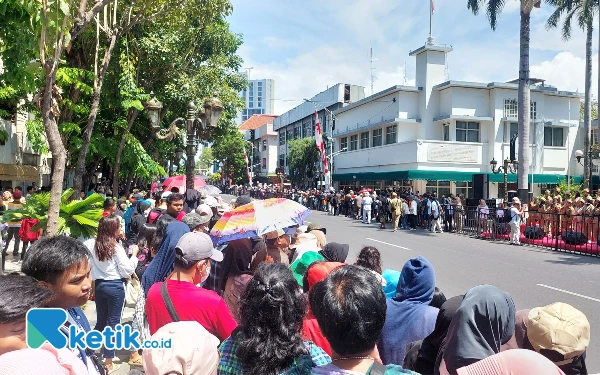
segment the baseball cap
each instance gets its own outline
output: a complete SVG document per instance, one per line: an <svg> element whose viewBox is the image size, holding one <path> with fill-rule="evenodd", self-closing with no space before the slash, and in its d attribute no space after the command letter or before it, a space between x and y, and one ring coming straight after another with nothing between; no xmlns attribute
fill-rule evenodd
<svg viewBox="0 0 600 375"><path fill-rule="evenodd" d="M13 199L18 200L22 198L22 193L18 190L14 190L13 195Z"/></svg>
<svg viewBox="0 0 600 375"><path fill-rule="evenodd" d="M137 193L135 194L134 195L134 199L135 197L137 201L143 200L143 196L141 194Z"/></svg>
<svg viewBox="0 0 600 375"><path fill-rule="evenodd" d="M251 200L250 196L246 195L242 195L237 198L235 203L237 207L238 206L239 206L251 203Z"/></svg>
<svg viewBox="0 0 600 375"><path fill-rule="evenodd" d="M169 348L152 349L143 351L143 366L146 375L160 375L174 373L185 375L204 374L215 374L219 363L219 356L218 347L220 343L219 339L210 333L197 321L181 321L169 323L160 328L151 337L152 341L171 340Z"/></svg>
<svg viewBox="0 0 600 375"><path fill-rule="evenodd" d="M527 334L529 340L535 350L549 359L558 365L562 365L566 361L570 362L570 360L584 353L589 345L590 339L590 325L588 319L583 313L567 303L558 302L544 307L533 308L528 315Z"/></svg>
<svg viewBox="0 0 600 375"><path fill-rule="evenodd" d="M215 198L211 196L207 196L204 200L204 204L208 205L210 207L216 207L219 205L217 200Z"/></svg>
<svg viewBox="0 0 600 375"><path fill-rule="evenodd" d="M178 242L175 249L176 253L175 257L187 265L200 261L200 260L210 258L219 262L223 260L223 254L214 248L210 236L204 233L191 232L183 235Z"/></svg>
<svg viewBox="0 0 600 375"><path fill-rule="evenodd" d="M513 197L512 200L512 202L517 204L521 204L521 202L519 198L517 197Z"/></svg>
<svg viewBox="0 0 600 375"><path fill-rule="evenodd" d="M320 224L313 222L308 225L307 228L306 232L308 233L312 231L313 230L319 230L326 234L326 228L322 228Z"/></svg>
<svg viewBox="0 0 600 375"><path fill-rule="evenodd" d="M165 200L173 193L170 191L164 191L161 195L161 200Z"/></svg>
<svg viewBox="0 0 600 375"><path fill-rule="evenodd" d="M213 213L212 210L209 205L205 204L201 204L195 209L196 213L202 216L207 216L212 217Z"/></svg>
<svg viewBox="0 0 600 375"><path fill-rule="evenodd" d="M279 229L266 233L266 238L269 239L275 239L280 237L286 234L284 230L282 229Z"/></svg>
<svg viewBox="0 0 600 375"><path fill-rule="evenodd" d="M194 212L192 212L187 214L182 218L182 222L184 223L192 230L203 224L205 224L210 221L211 217L212 216L204 215L200 215Z"/></svg>

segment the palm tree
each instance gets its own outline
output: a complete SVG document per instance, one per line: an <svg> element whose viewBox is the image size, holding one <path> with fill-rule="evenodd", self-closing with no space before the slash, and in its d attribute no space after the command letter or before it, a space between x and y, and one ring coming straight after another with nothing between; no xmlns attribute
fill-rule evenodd
<svg viewBox="0 0 600 375"><path fill-rule="evenodd" d="M582 0L546 0L546 3L555 8L546 25L548 29L557 28L560 20L564 15L564 19L561 30L563 40L569 40L571 36L571 27L574 17L577 22L578 26L586 31L586 54L585 77L584 119L584 150L589 151L590 147L591 125L591 96L592 74L592 46L593 24L594 13L598 3L596 1ZM590 160L587 156L584 160L584 180L588 182L591 190L591 177L589 169Z"/></svg>
<svg viewBox="0 0 600 375"><path fill-rule="evenodd" d="M539 7L541 0L515 0L520 2L520 50L519 73L518 104L518 125L519 155L518 184L518 192L519 196L522 201L529 201L528 196L528 174L530 162L529 157L529 138L530 116L530 90L529 67L530 23L531 19L530 15L534 7ZM474 15L478 15L480 10L485 9L486 14L491 26L492 30L496 30L497 20L507 1L508 0L468 0L467 8L472 11Z"/></svg>

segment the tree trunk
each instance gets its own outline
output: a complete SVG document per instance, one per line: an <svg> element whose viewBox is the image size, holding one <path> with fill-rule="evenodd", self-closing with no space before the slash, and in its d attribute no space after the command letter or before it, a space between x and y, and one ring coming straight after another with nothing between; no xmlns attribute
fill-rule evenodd
<svg viewBox="0 0 600 375"><path fill-rule="evenodd" d="M138 109L130 108L128 115L128 123L127 128L120 141L119 147L115 159L115 163L113 169L113 191L118 191L119 181L119 174L121 158L124 147L126 142L126 138L130 131L133 124L139 113Z"/></svg>
<svg viewBox="0 0 600 375"><path fill-rule="evenodd" d="M85 162L91 139L99 107L101 91L104 77L107 71L115 45L120 35L118 30L116 30L111 34L109 45L105 52L100 70L97 77L95 77L94 91L93 92L90 113L85 131L82 138L82 144L79 155L76 169L73 189L77 191L81 190L82 178L85 171Z"/></svg>
<svg viewBox="0 0 600 375"><path fill-rule="evenodd" d="M528 176L530 165L530 159L529 155L530 151L529 133L530 129L530 93L529 70L530 21L530 12L525 12L521 9L520 30L520 52L519 75L518 106L518 128L519 150L518 181L518 193L520 198L524 203L529 201L528 194L529 190L528 183Z"/></svg>
<svg viewBox="0 0 600 375"><path fill-rule="evenodd" d="M591 23L589 23L586 29L587 33L586 44L585 88L584 109L584 149L586 152L590 150L591 120L591 95L592 73L592 49L593 27ZM592 177L589 169L591 161L588 155L584 155L584 179L588 184L591 191L592 189Z"/></svg>
<svg viewBox="0 0 600 375"><path fill-rule="evenodd" d="M128 196L131 190L131 186L134 176L135 175L131 174L127 176L127 179L125 187L124 195L127 196Z"/></svg>

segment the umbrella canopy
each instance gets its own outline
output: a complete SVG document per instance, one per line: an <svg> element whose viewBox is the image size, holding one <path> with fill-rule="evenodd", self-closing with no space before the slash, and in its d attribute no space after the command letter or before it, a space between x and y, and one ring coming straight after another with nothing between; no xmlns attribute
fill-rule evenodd
<svg viewBox="0 0 600 375"><path fill-rule="evenodd" d="M207 185L199 188L198 191L202 194L206 195L207 196L219 196L222 192L219 188L213 185Z"/></svg>
<svg viewBox="0 0 600 375"><path fill-rule="evenodd" d="M363 194L365 192L370 192L373 190L369 188L365 188L367 189L363 189L359 191L359 194Z"/></svg>
<svg viewBox="0 0 600 375"><path fill-rule="evenodd" d="M277 229L281 229L295 225L302 225L305 219L311 212L308 208L291 200L283 198L272 198L265 200L256 200L248 204L238 207L231 211L225 213L216 223L210 233L216 243L219 244L241 238L249 238L261 236L269 232Z"/></svg>
<svg viewBox="0 0 600 375"><path fill-rule="evenodd" d="M178 187L180 192L180 193L184 193L186 189L186 175L181 175L179 176L173 176L166 179L163 183L163 185L167 185L166 190L169 191L174 187ZM197 191L201 186L206 186L206 182L202 179L198 177L194 177L194 187Z"/></svg>

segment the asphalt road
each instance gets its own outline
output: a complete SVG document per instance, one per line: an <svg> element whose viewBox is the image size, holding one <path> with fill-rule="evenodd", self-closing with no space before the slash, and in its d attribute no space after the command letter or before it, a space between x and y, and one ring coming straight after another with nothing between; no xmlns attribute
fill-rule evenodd
<svg viewBox="0 0 600 375"><path fill-rule="evenodd" d="M348 263L352 263L362 247L366 245L375 246L380 250L384 269L400 270L407 260L418 255L423 255L433 264L436 273L437 285L448 298L465 293L472 287L481 284L492 284L509 293L512 297L518 310L547 305L558 301L570 304L585 313L591 325L591 342L587 352L587 361L589 373L600 373L600 319L598 313L600 309L600 258L550 251L539 248L526 246L519 247L447 233L433 234L423 230L393 232L379 228L378 222L369 225L341 216L333 217L321 212L313 212L306 220L318 223L327 228L327 241L351 244Z"/></svg>

